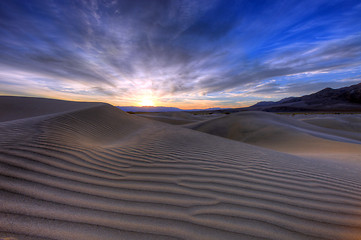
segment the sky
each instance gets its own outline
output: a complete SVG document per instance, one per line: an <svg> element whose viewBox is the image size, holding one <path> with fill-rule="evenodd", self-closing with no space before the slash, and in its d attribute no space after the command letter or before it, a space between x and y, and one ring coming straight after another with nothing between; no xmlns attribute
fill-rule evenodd
<svg viewBox="0 0 361 240"><path fill-rule="evenodd" d="M33 96L82 101L99 101L121 106L133 106L150 105L178 107L183 109L221 107L245 107L260 101L273 101L288 97L309 94L327 87L338 88L361 82L361 1L341 0L234 0L121 0L117 1L75 0L1 0L0 5L0 95Z"/></svg>

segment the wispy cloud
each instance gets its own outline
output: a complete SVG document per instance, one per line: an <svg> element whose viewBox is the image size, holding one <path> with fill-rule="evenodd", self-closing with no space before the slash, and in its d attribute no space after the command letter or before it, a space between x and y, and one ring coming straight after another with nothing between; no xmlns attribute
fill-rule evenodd
<svg viewBox="0 0 361 240"><path fill-rule="evenodd" d="M332 79L332 72L348 71L348 78L361 73L357 67L361 64L361 38L359 6L358 1L275 1L259 3L252 1L155 1L151 0L105 1L0 1L0 87L3 94L30 94L25 89L31 88L44 95L57 92L71 98L96 98L118 104L133 100L141 95L150 94L167 104L169 99L188 99L194 103L195 99L213 101L215 105L233 102L235 106L243 99L237 93L241 91L256 95L260 98L279 93L293 94L292 85L302 85L302 81L313 80L306 91L312 91L327 83L347 84L339 76ZM320 77L323 73L330 73L328 83ZM293 78L289 76L305 74L303 78ZM268 85L257 86L273 79ZM240 98L232 97L230 93L235 93ZM209 96L213 94L217 95L216 99Z"/></svg>

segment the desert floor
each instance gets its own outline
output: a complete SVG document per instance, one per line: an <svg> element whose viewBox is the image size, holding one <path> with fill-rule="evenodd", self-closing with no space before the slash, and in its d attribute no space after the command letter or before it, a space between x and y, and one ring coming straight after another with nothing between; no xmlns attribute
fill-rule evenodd
<svg viewBox="0 0 361 240"><path fill-rule="evenodd" d="M96 103L80 103L41 99L10 97L0 97L0 239L203 239L319 239L342 240L361 239L361 115L291 115L287 116L261 112L244 112L226 115L202 116L185 113L139 115L126 113L108 104Z"/></svg>

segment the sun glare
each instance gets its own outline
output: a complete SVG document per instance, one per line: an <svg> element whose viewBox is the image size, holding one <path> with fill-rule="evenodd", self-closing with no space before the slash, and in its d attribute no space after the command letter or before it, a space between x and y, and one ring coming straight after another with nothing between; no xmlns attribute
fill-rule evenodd
<svg viewBox="0 0 361 240"><path fill-rule="evenodd" d="M145 98L142 98L139 104L141 106L153 106L155 105L154 100L148 97L143 97Z"/></svg>

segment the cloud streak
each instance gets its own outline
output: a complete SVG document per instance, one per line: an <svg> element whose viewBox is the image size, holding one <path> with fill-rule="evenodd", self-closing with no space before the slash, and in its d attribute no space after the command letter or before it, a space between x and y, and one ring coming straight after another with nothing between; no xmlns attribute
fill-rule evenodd
<svg viewBox="0 0 361 240"><path fill-rule="evenodd" d="M236 106L242 99L229 98L229 92L237 93L248 89L249 94L257 90L247 88L273 79L275 83L268 86L264 93L274 91L273 97L277 98L276 86L283 86L283 91L287 93L287 86L309 80L312 74L314 91L325 82L319 75L336 71L347 71L349 76L360 74L358 67L361 62L361 33L358 1L261 1L155 1L151 0L113 1L14 1L0 1L0 68L2 72L0 86L3 94L12 92L3 90L12 87L14 92L22 92L25 85L36 81L24 81L25 78L42 79L32 88L39 90L66 93L69 98L74 94L88 99L89 94L109 102L121 104L127 99L135 100L145 94L154 96L161 102L170 98L189 99L189 101L211 99L209 95L216 94L218 102L233 101ZM302 78L290 78L289 75L299 75L309 73ZM3 79L10 74L13 78ZM262 91L257 91L260 99ZM337 77L334 81L342 81Z"/></svg>

